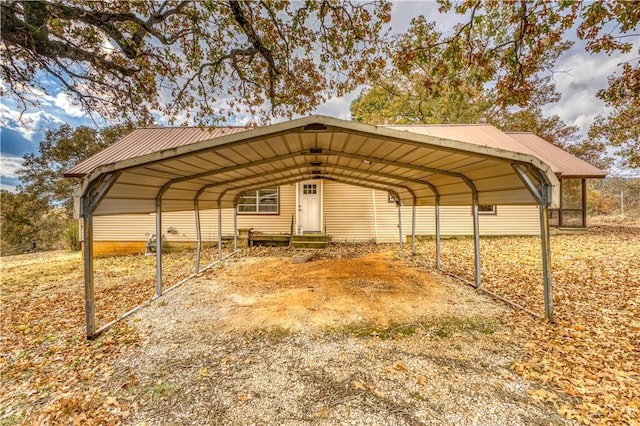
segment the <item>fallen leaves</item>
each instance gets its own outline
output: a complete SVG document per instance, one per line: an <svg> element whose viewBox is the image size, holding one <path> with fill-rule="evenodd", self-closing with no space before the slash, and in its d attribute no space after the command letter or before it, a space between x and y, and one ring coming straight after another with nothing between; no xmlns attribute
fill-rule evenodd
<svg viewBox="0 0 640 426"><path fill-rule="evenodd" d="M0 378L0 423L11 420L11 424L112 424L123 421L129 414L127 407L121 404L110 392L113 375L108 363L139 340L133 328L120 323L94 341L86 341L84 328L85 320L83 293L83 273L81 253L49 252L2 258L2 290L0 294L2 341L0 360L2 371ZM132 308L153 296L153 258L139 256L95 259L96 302L99 326ZM185 266L191 263L191 259L178 255L167 255L169 282L187 273ZM136 379L132 377L116 390L129 388Z"/></svg>
<svg viewBox="0 0 640 426"><path fill-rule="evenodd" d="M564 235L551 237L556 324L552 324L513 310L502 319L513 331L507 338L521 347L521 354L511 366L511 371L536 383L530 399L554 407L560 415L583 424L636 424L640 416L640 247L640 228L592 228L587 235ZM108 424L124 421L133 409L120 397L136 385L136 376L116 377L109 367L110 362L139 340L132 328L120 324L93 342L84 339L84 306L82 294L82 268L80 255L65 255L50 261L12 267L10 262L3 262L2 305L2 347L0 362L3 372L0 378L2 416L24 424ZM481 240L483 283L488 289L537 312L543 312L539 238L515 237ZM99 259L99 269L111 272L96 276L100 287L99 313L101 321L115 316L149 297L153 290L151 257L142 261L149 273L133 258ZM443 264L451 272L471 278L469 271L473 271L473 245L469 239L443 241ZM193 372L200 381L210 380L214 366L247 367L266 362L261 356L222 356ZM417 389L427 385L430 378L409 364L395 360L386 365L394 377L410 377ZM433 266L435 244L431 240L417 244L420 256L405 256L413 266ZM192 259L167 256L165 263L170 271L168 281L173 283ZM382 399L386 394L367 379L350 382L354 391ZM238 403L247 402L258 395L240 391L231 395ZM433 329L436 335L453 336L459 328L439 326ZM344 246L331 256L348 258L351 254ZM473 330L491 332L491 325L474 324ZM331 414L318 405L315 409L320 419ZM451 367L442 364L440 374L451 376ZM159 395L173 391L169 385L157 388ZM366 252L373 248L366 245L352 252ZM503 374L504 381L512 380L508 374ZM419 392L413 399L423 398Z"/></svg>
<svg viewBox="0 0 640 426"><path fill-rule="evenodd" d="M549 386L574 398L576 403L560 405L559 414L584 424L596 423L611 424L637 424L640 417L640 300L640 226L616 227L591 227L586 235L559 235L551 237L555 317L556 323L551 324L515 310L503 320L513 328L512 338L523 346L523 354L512 366L513 371L532 381ZM535 312L543 313L542 279L539 238L535 237L481 238L482 277L485 288ZM442 253L444 269L468 279L473 279L473 244L471 239L443 240ZM421 256L406 259L415 266L432 265L435 254L435 243L423 242L418 247ZM547 388L531 393L532 399L552 404L555 400Z"/></svg>

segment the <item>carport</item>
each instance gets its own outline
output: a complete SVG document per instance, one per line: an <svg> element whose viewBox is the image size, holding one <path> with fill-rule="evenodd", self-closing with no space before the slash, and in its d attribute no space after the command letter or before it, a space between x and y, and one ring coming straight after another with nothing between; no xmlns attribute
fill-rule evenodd
<svg viewBox="0 0 640 426"><path fill-rule="evenodd" d="M93 276L93 217L103 215L156 213L156 298L162 296L162 213L172 211L195 211L197 244L194 276L200 272L201 233L199 216L201 209L218 209L218 255L222 261L222 209L234 208L234 241L237 234L235 212L239 198L244 192L312 179L324 179L389 192L397 205L412 206L412 248L415 254L416 206L434 206L435 222L436 266L440 269L440 206L472 206L475 274L474 286L481 287L478 204L539 205L540 218L545 316L553 322L550 252L548 228L548 208L558 206L559 182L549 166L532 155L412 132L410 127L397 128L366 125L322 116L312 116L259 128L209 132L196 128L171 129L155 128L136 131L103 152L82 163L87 170L75 197L76 214L83 219L86 325L88 338L94 337L111 324L97 328Z"/></svg>

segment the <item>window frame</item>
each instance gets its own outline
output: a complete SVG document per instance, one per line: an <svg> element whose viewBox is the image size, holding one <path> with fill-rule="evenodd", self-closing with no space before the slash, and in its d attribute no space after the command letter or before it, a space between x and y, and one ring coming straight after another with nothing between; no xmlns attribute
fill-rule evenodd
<svg viewBox="0 0 640 426"><path fill-rule="evenodd" d="M478 215L496 216L498 214L497 205L478 205ZM491 211L483 211L479 208L482 207L491 207ZM473 213L473 208L472 206L471 213L472 215Z"/></svg>
<svg viewBox="0 0 640 426"><path fill-rule="evenodd" d="M280 186L275 187L276 193L276 211L260 211L260 191L269 191L273 188L265 188L258 190L251 191L247 191L241 195L240 199L246 197L246 194L253 192L255 193L255 199L256 211L240 211L240 205L241 205L240 201L236 207L236 214L246 216L252 215L261 216L274 216L280 214Z"/></svg>

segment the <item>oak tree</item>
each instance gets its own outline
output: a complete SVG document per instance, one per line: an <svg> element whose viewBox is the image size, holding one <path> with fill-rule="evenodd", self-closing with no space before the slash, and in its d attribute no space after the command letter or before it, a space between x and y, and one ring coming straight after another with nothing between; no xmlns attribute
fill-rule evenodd
<svg viewBox="0 0 640 426"><path fill-rule="evenodd" d="M78 163L104 149L132 130L132 124L127 125L107 127L99 130L85 126L73 128L68 125L63 125L57 129L47 131L44 138L39 144L37 153L29 153L24 156L23 166L17 172L21 182L17 191L27 193L51 206L62 206L71 215L73 204L72 196L78 185L78 179L63 179L63 173Z"/></svg>
<svg viewBox="0 0 640 426"><path fill-rule="evenodd" d="M47 131L43 140L39 143L38 152L25 154L23 165L17 172L21 182L14 192L2 191L0 198L1 225L2 231L2 253L6 254L17 253L32 248L35 242L37 251L65 247L74 249L78 247L78 237L77 222L73 218L73 194L79 183L79 179L63 179L63 172L79 162L106 148L132 129L130 125L107 127L100 130L84 126L75 129L66 124L57 129Z"/></svg>
<svg viewBox="0 0 640 426"><path fill-rule="evenodd" d="M414 20L407 34L400 38L394 59L398 69L408 72L427 63L432 74L430 84L435 79L456 89L470 83L481 85L488 83L494 87L497 105L504 107L515 105L525 107L531 103L541 77L553 76L555 65L560 54L571 46L570 37L577 37L585 41L587 52L614 55L639 53L626 62L621 60L618 71L609 78L609 86L595 94L613 110L599 117L590 132L590 138L597 143L614 146L626 166L640 167L640 100L640 47L637 42L640 32L640 2L612 0L590 2L576 1L549 2L544 0L524 0L509 2L494 0L439 0L441 13L453 12L461 15L462 23L456 26L452 33L438 37L420 37L428 23L420 19Z"/></svg>
<svg viewBox="0 0 640 426"><path fill-rule="evenodd" d="M332 95L340 96L366 81L384 62L378 50L384 26L390 19L390 5L381 0L365 2L307 0L303 2L271 1L140 1L118 0L108 2L75 0L2 0L1 5L2 35L0 77L6 82L1 93L19 100L24 108L38 104L38 97L49 89L48 79L53 78L85 111L109 118L150 120L155 113L169 117L170 121L216 123L238 114L251 113L265 120L273 117L307 113Z"/></svg>

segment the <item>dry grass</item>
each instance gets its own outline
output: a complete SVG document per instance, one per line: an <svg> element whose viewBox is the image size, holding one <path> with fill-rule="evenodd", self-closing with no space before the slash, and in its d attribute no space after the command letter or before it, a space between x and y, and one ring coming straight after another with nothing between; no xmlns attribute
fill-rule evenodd
<svg viewBox="0 0 640 426"><path fill-rule="evenodd" d="M418 244L421 256L411 257L408 252L360 256L357 246L338 248L340 260L317 260L302 267L320 266L324 274L310 270L298 275L286 259L255 259L253 267L223 268L184 285L174 298L163 298L93 342L85 341L81 259L79 254L43 253L2 258L0 385L0 419L2 424L51 424L128 422L148 418L151 423L187 423L199 417L224 423L262 420L241 412L271 415L262 421L339 424L350 421L372 423L393 417L400 424L456 422L448 411L457 409L434 399L443 386L459 395L476 396L484 405L469 405L458 423L482 424L473 412L493 401L501 422L500 411L511 410L513 423L559 422L546 409L583 423L637 424L640 413L640 231L638 227L595 227L586 235L552 236L556 321L554 326L513 310L499 315L501 303L481 302L494 310L463 316L472 299L449 301L438 319L399 312L399 306L413 306L401 293L406 292L425 308L443 296L437 289L441 277L402 268L401 257L413 267L432 269L433 241ZM483 280L487 288L541 313L542 309L538 238L482 239ZM153 257L102 258L95 263L99 323L104 323L153 295ZM472 244L468 239L443 241L444 268L471 278ZM225 283L230 304L253 298L252 305L222 312L203 302L193 289L209 280ZM185 311L201 303L203 317L221 315L218 328L185 329L183 335L172 335ZM167 285L192 272L192 254L165 255ZM344 323L328 322L328 329L315 320L350 298L352 304L332 313ZM154 346L148 339L155 331L144 315L154 315L158 332L170 332ZM270 370L285 380L277 395L270 393ZM149 367L137 355L156 349ZM209 347L204 353L189 350L195 340ZM370 303L374 315L350 312ZM178 305L186 293L195 299L192 307ZM388 294L396 298L392 310L380 301ZM134 361L142 363L136 374L123 366ZM278 286L268 277L268 267L277 270ZM294 325L307 324L320 331L309 333ZM473 296L473 291L460 284L457 291ZM295 284L300 278L308 294L304 295ZM296 412L289 411L288 404L300 403ZM531 381L529 386L511 372ZM485 368L470 367L485 361ZM300 376L309 383L297 385ZM361 251L376 252L368 246Z"/></svg>

